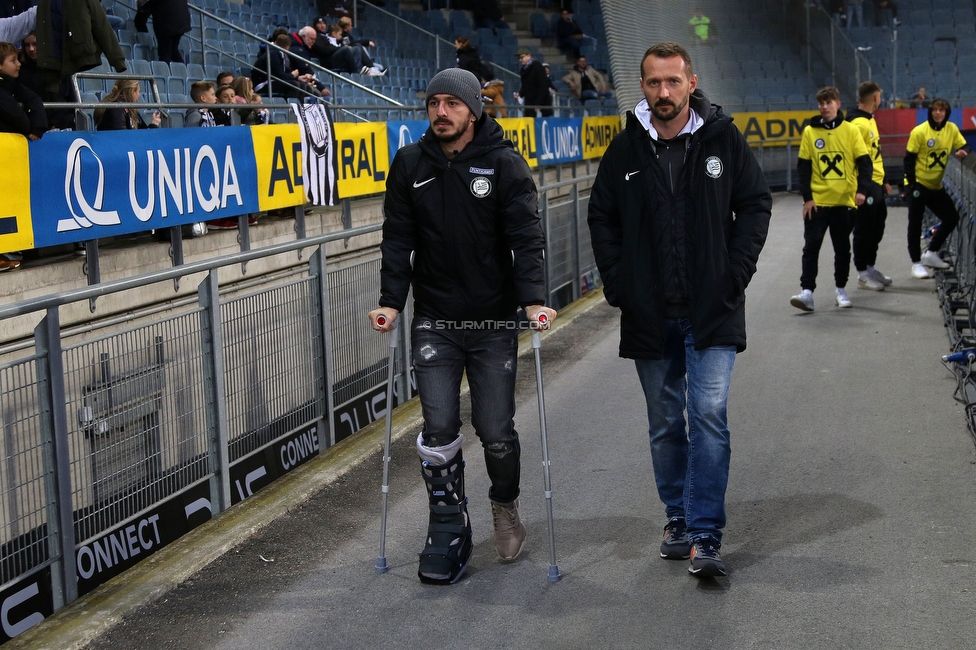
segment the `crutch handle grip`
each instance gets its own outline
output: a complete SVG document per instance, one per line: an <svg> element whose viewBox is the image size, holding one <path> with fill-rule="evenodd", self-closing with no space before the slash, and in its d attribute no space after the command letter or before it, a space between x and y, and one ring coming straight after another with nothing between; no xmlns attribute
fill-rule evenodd
<svg viewBox="0 0 976 650"><path fill-rule="evenodd" d="M376 324L381 327L385 326L387 322L387 320L386 316L381 314L381 315L377 316L376 319Z"/></svg>
<svg viewBox="0 0 976 650"><path fill-rule="evenodd" d="M546 325L549 321L548 315L544 312L540 312L537 316L537 320L540 325Z"/></svg>

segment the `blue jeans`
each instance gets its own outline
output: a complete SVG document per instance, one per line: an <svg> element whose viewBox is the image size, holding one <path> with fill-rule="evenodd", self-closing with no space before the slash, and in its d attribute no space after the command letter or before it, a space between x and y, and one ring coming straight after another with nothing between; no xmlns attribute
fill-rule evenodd
<svg viewBox="0 0 976 650"><path fill-rule="evenodd" d="M736 350L734 346L718 346L695 351L690 321L686 319L670 319L665 321L666 334L663 358L659 360L636 360L636 367L646 399L652 460L657 488L668 518L682 517L686 520L688 536L692 541L711 536L720 543L726 520L725 501L730 459L730 434L727 423L727 399ZM687 427L684 413L686 406L688 413Z"/></svg>
<svg viewBox="0 0 976 650"><path fill-rule="evenodd" d="M519 496L520 460L520 446L514 424L518 334L517 329L451 329L439 327L440 321L418 316L412 324L412 356L424 420L423 438L425 446L436 447L448 445L457 439L462 422L460 416L460 384L463 372L467 371L471 399L472 425L483 446L488 474L492 484L488 498L498 503L510 503Z"/></svg>
<svg viewBox="0 0 976 650"><path fill-rule="evenodd" d="M587 100L603 100L608 98L612 96L612 93L608 92L601 92L594 90L589 89L581 91L580 97L580 101L583 102Z"/></svg>

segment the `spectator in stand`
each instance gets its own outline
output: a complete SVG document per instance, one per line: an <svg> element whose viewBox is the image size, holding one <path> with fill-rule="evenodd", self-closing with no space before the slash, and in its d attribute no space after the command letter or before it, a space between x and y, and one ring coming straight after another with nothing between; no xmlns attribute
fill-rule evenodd
<svg viewBox="0 0 976 650"><path fill-rule="evenodd" d="M39 96L43 96L43 82L40 70L37 65L37 57L36 36L33 32L23 39L19 56L21 66L19 78L19 82Z"/></svg>
<svg viewBox="0 0 976 650"><path fill-rule="evenodd" d="M840 25L843 26L845 20L847 15L847 8L844 0L828 0L827 7L828 12L832 19Z"/></svg>
<svg viewBox="0 0 976 650"><path fill-rule="evenodd" d="M919 87L919 88L916 94L912 96L909 106L911 108L929 108L931 104L931 100L927 96L925 87Z"/></svg>
<svg viewBox="0 0 976 650"><path fill-rule="evenodd" d="M863 0L846 0L847 10L846 20L848 29L852 28L856 16L857 19L859 27L864 27L863 8Z"/></svg>
<svg viewBox="0 0 976 650"><path fill-rule="evenodd" d="M289 57L293 69L298 69L298 78L315 88L323 96L328 96L331 92L323 86L315 76L315 71L309 63L312 57L311 47L317 39L317 31L310 26L306 26L295 32L290 33L291 41L289 50L293 55Z"/></svg>
<svg viewBox="0 0 976 650"><path fill-rule="evenodd" d="M529 49L521 48L516 54L521 66L521 86L519 91L514 94L516 99L521 98L526 106L551 106L552 100L549 90L550 81L541 62L534 60ZM536 117L537 109L528 107L524 112L525 117ZM541 109L542 116L547 117L552 115L552 109Z"/></svg>
<svg viewBox="0 0 976 650"><path fill-rule="evenodd" d="M234 73L227 71L221 71L216 77L216 86L219 90L220 86L229 85L234 81L235 77Z"/></svg>
<svg viewBox="0 0 976 650"><path fill-rule="evenodd" d="M191 30L191 19L187 0L147 0L139 9L134 20L137 31L142 32L148 32L147 21L151 16L153 23L153 30L157 43L157 56L159 60L167 63L184 61L178 45L184 35Z"/></svg>
<svg viewBox="0 0 976 650"><path fill-rule="evenodd" d="M212 112L216 125L221 126L232 126L240 123L235 111L229 108L225 109L213 109ZM225 84L217 87L215 92L218 104L236 104L236 93L231 85Z"/></svg>
<svg viewBox="0 0 976 650"><path fill-rule="evenodd" d="M205 106L201 108L188 108L185 114L184 127L197 127L199 126L210 127L217 126L209 106L217 103L215 89L213 83L208 81L196 81L191 86L190 96L193 102Z"/></svg>
<svg viewBox="0 0 976 650"><path fill-rule="evenodd" d="M46 101L79 101L70 82L71 75L97 67L101 64L103 52L115 72L124 72L126 68L125 60L116 34L110 24L104 9L98 0L41 0L37 8L37 22L36 26L38 67L42 70L45 92L42 98ZM49 121L61 128L74 128L73 110L52 111Z"/></svg>
<svg viewBox="0 0 976 650"><path fill-rule="evenodd" d="M557 48L573 60L577 60L581 56L580 49L584 37L584 33L582 29L573 18L571 12L567 9L562 9L560 13L561 17L557 22L555 30L556 34Z"/></svg>
<svg viewBox="0 0 976 650"><path fill-rule="evenodd" d="M34 31L36 23L37 7L34 6L21 12L0 18L0 42L5 42L16 43L22 41L26 36Z"/></svg>
<svg viewBox="0 0 976 650"><path fill-rule="evenodd" d="M708 42L712 36L711 31L711 22L709 17L705 16L701 8L696 7L689 22L693 35L693 41L699 41L703 43Z"/></svg>
<svg viewBox="0 0 976 650"><path fill-rule="evenodd" d="M46 116L40 97L28 88L18 82L21 65L16 47L9 42L0 42L0 132L20 134L33 141L39 140L48 128ZM21 265L19 252L0 255L0 271L14 270Z"/></svg>
<svg viewBox="0 0 976 650"><path fill-rule="evenodd" d="M486 78L485 66L480 57L476 46L472 45L470 41L467 37L460 36L455 38L455 42L457 62L457 67L470 71L473 74L483 83L491 78L495 78L493 74Z"/></svg>
<svg viewBox="0 0 976 650"><path fill-rule="evenodd" d="M339 44L347 46L355 50L358 46L362 51L363 65L371 68L375 68L376 72L371 71L367 74L385 76L385 67L375 62L374 58L370 56L368 48L376 46L375 41L368 39L356 39L352 36L353 22L347 15L339 19L337 22L342 31L342 36Z"/></svg>
<svg viewBox="0 0 976 650"><path fill-rule="evenodd" d="M244 76L238 76L231 84L235 92L235 103L256 104L263 103L262 97L254 92L252 80L248 77ZM250 108L238 109L241 123L246 125L263 124L269 123L270 119L270 114L268 110L263 108L254 109Z"/></svg>
<svg viewBox="0 0 976 650"><path fill-rule="evenodd" d="M587 64L585 57L580 57L570 71L562 79L569 87L572 94L582 102L589 100L598 100L602 101L612 96L612 93L607 90L608 86L602 73Z"/></svg>
<svg viewBox="0 0 976 650"><path fill-rule="evenodd" d="M556 87L552 78L550 65L545 62L542 64L548 81L548 85L549 91L552 95L557 95L559 91L557 87Z"/></svg>
<svg viewBox="0 0 976 650"><path fill-rule="evenodd" d="M509 24L503 20L503 14L499 4L498 0L476 0L471 7L476 29L486 28L492 30L493 34L497 35L497 30L502 29L510 29Z"/></svg>
<svg viewBox="0 0 976 650"><path fill-rule="evenodd" d="M159 112L154 110L149 125L145 122L136 108L127 108L114 107L110 108L99 108L94 111L94 119L97 131L123 130L134 129L158 128L161 121L161 116ZM102 99L102 103L110 104L119 102L128 103L136 103L140 101L141 93L141 81L133 79L121 79L116 81L112 90Z"/></svg>
<svg viewBox="0 0 976 650"><path fill-rule="evenodd" d="M339 42L341 38L341 27L334 25L324 30L319 30L319 25L325 23L321 18L317 18L315 25L317 36L310 49L310 53L317 58L322 66L337 72L360 73L364 68L362 60L362 49L358 47L355 51Z"/></svg>
<svg viewBox="0 0 976 650"><path fill-rule="evenodd" d="M483 83L481 92L482 100L484 104L484 112L494 118L507 118L507 112L504 99L504 82L499 79L494 79Z"/></svg>
<svg viewBox="0 0 976 650"><path fill-rule="evenodd" d="M875 18L875 26L883 26L883 15L885 11L890 11L892 18L892 24L896 27L902 23L898 18L898 7L897 3L891 0L874 0Z"/></svg>
<svg viewBox="0 0 976 650"><path fill-rule="evenodd" d="M288 50L292 43L292 37L287 33L280 33L275 37L274 44L278 48L266 47L258 55L252 68L251 77L254 83L254 90L260 92L268 83L267 69L269 60L273 83L272 88L275 93L290 98L301 99L308 96L319 96L321 92L301 78L298 69L294 68L290 56L281 50Z"/></svg>

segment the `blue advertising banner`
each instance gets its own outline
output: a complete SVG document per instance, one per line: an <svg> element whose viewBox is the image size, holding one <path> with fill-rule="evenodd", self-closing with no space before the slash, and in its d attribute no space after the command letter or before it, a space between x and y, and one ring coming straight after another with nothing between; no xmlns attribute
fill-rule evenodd
<svg viewBox="0 0 976 650"><path fill-rule="evenodd" d="M222 127L207 130L205 139L197 129L163 129L103 133L69 132L50 133L31 147L30 158L31 178L50 179L51 184L32 183L31 199L35 248L150 230L238 215L259 210L255 156L250 129L246 127Z"/></svg>
<svg viewBox="0 0 976 650"><path fill-rule="evenodd" d="M426 131L429 126L429 121L425 120L413 120L407 121L387 122L389 150L389 160L392 161L397 151L404 146L413 142L417 142Z"/></svg>
<svg viewBox="0 0 976 650"><path fill-rule="evenodd" d="M552 164L583 160L582 141L582 118L535 118L536 134L536 154L540 164Z"/></svg>

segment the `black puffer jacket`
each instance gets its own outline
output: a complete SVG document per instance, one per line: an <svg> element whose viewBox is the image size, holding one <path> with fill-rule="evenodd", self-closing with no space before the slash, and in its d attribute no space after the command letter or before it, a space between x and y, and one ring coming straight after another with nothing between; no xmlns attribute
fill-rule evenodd
<svg viewBox="0 0 976 650"><path fill-rule="evenodd" d="M33 134L39 137L46 131L48 127L46 115L40 97L32 91L19 83L17 79L0 76L0 132L11 133L18 133L25 136Z"/></svg>
<svg viewBox="0 0 976 650"><path fill-rule="evenodd" d="M421 140L400 150L392 163L385 194L380 305L403 310L412 280L417 315L456 321L511 320L519 306L545 303L543 252L545 243L537 208L539 198L527 163L503 137L501 126L484 114L475 125L475 137L454 159L448 160L429 128Z"/></svg>
<svg viewBox="0 0 976 650"><path fill-rule="evenodd" d="M691 108L704 118L704 123L693 135L676 189L683 197L689 307L696 349L733 344L739 352L746 348L744 292L752 277L767 234L771 210L771 196L762 173L743 136L718 106L712 105L698 89L690 99ZM648 133L633 113L628 112L626 127L612 142L602 160L590 198L588 215L592 244L609 304L621 308L620 355L629 359L660 359L664 341L664 289L651 221L667 217L669 206L663 170L654 160Z"/></svg>

